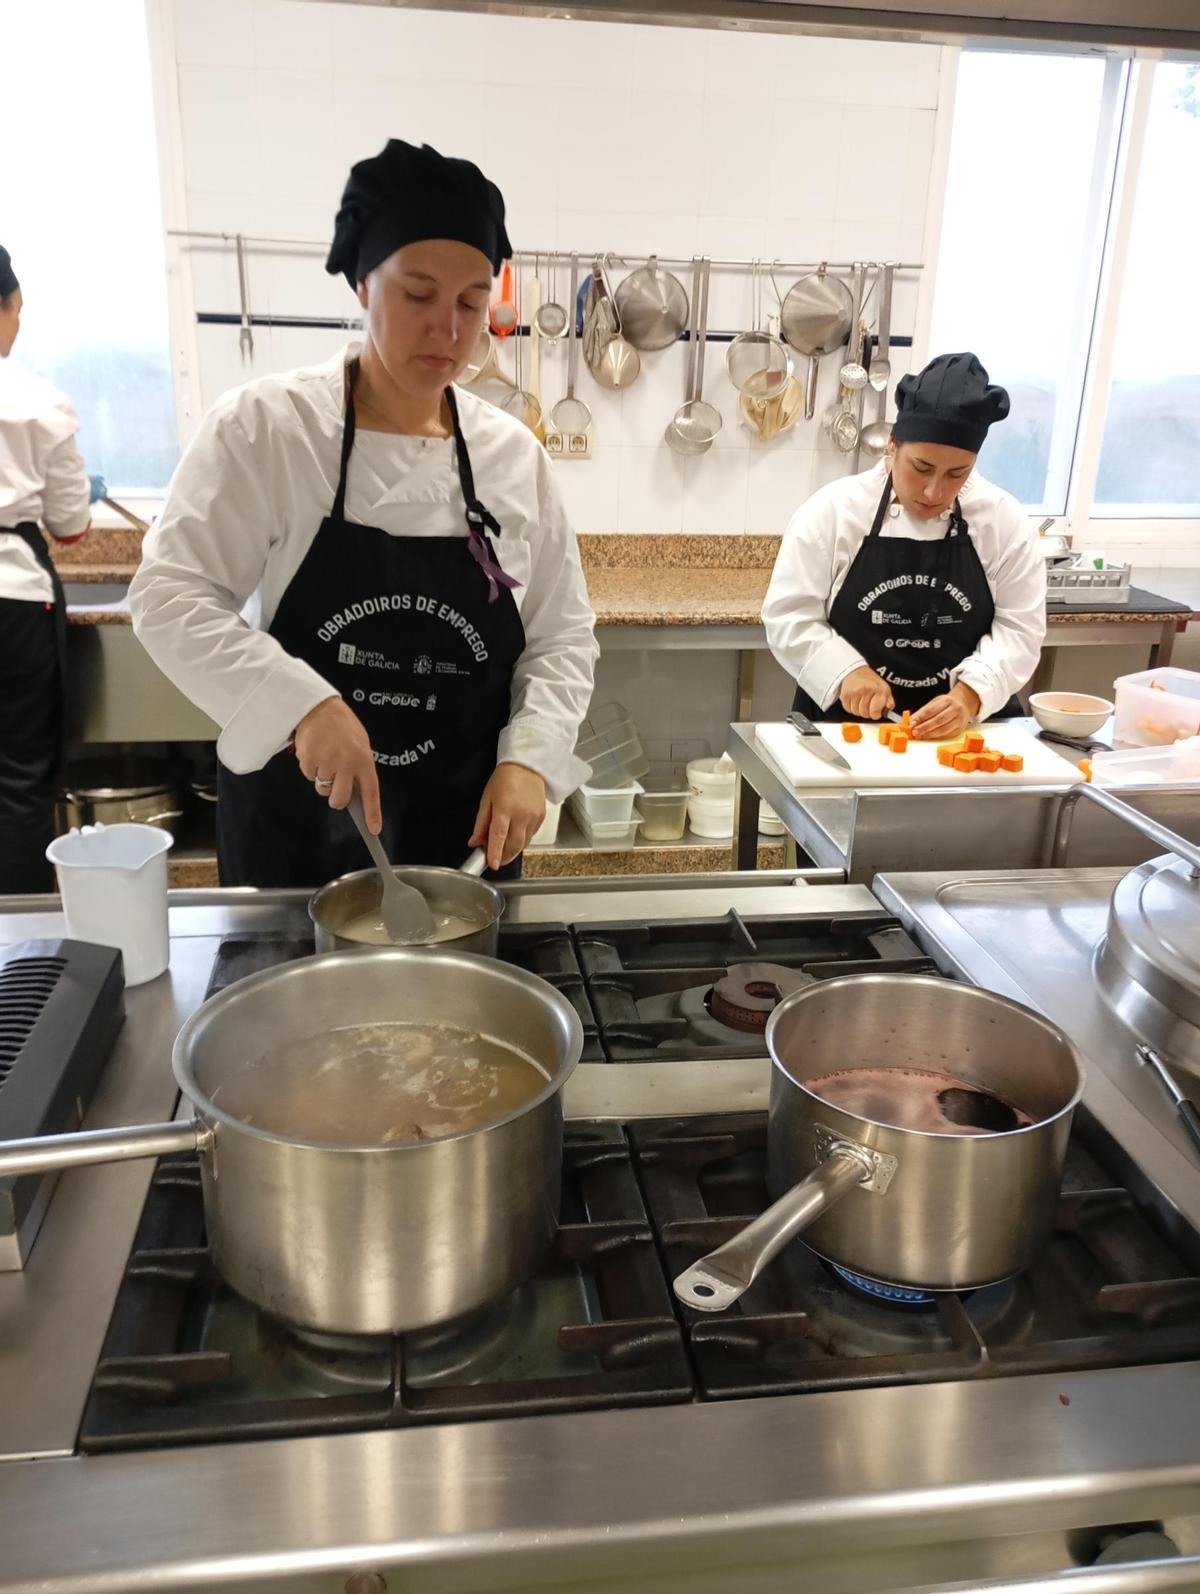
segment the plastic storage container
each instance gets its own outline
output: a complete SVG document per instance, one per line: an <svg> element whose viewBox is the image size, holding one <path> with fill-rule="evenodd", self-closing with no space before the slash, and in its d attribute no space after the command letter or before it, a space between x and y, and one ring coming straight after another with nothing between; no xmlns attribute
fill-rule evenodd
<svg viewBox="0 0 1200 1594"><path fill-rule="evenodd" d="M545 816L541 825L528 844L529 847L547 847L553 845L556 840L560 819L562 804L547 801Z"/></svg>
<svg viewBox="0 0 1200 1594"><path fill-rule="evenodd" d="M686 767L687 780L695 792L707 798L723 798L732 804L737 778L736 767L726 754L719 758L702 758L689 762Z"/></svg>
<svg viewBox="0 0 1200 1594"><path fill-rule="evenodd" d="M608 787L585 784L580 786L572 798L573 811L582 811L592 823L620 822L628 824L633 814L635 799L643 792L643 787L638 781L634 780Z"/></svg>
<svg viewBox="0 0 1200 1594"><path fill-rule="evenodd" d="M732 800L726 801L694 793L688 798L687 809L690 828L696 835L709 838L723 839L732 837L734 829L734 805Z"/></svg>
<svg viewBox="0 0 1200 1594"><path fill-rule="evenodd" d="M786 826L775 811L767 803L760 803L760 809L758 827L759 833L772 836L781 836L786 834Z"/></svg>
<svg viewBox="0 0 1200 1594"><path fill-rule="evenodd" d="M1095 784L1110 786L1200 782L1200 737L1193 737L1168 746L1153 748L1137 748L1095 753L1092 757L1092 778Z"/></svg>
<svg viewBox="0 0 1200 1594"><path fill-rule="evenodd" d="M683 837L687 819L687 807L690 790L685 777L672 774L649 775L644 782L644 790L637 800L637 807L642 817L642 840L648 842L675 841Z"/></svg>
<svg viewBox="0 0 1200 1594"><path fill-rule="evenodd" d="M1114 742L1135 747L1162 746L1200 733L1200 674L1175 667L1161 667L1117 678L1115 682L1115 702Z"/></svg>
<svg viewBox="0 0 1200 1594"><path fill-rule="evenodd" d="M592 767L592 785L615 787L628 780L637 779L648 771L650 766L635 725L622 705L614 702L594 709L583 723L576 749L577 756Z"/></svg>
<svg viewBox="0 0 1200 1594"><path fill-rule="evenodd" d="M634 814L629 820L603 821L591 820L584 809L572 798L570 802L571 811L587 845L597 851L613 851L631 848L636 844L640 818Z"/></svg>

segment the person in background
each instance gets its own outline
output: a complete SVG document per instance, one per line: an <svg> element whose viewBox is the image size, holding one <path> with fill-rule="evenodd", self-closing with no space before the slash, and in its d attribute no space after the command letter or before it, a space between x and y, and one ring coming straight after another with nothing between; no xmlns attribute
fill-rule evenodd
<svg viewBox="0 0 1200 1594"><path fill-rule="evenodd" d="M367 852L343 810L355 789L392 862L460 866L473 846L484 847L490 869L513 868L544 816L546 797L561 801L588 773L573 753L599 650L576 543L546 453L522 423L457 384L485 326L495 272L511 254L501 193L472 163L392 139L380 154L355 164L345 187L326 270L345 277L365 312L364 337L324 364L253 381L217 402L178 467L128 596L137 636L165 674L218 724L218 860L222 885L305 888L367 865Z"/></svg>
<svg viewBox="0 0 1200 1594"><path fill-rule="evenodd" d="M0 246L0 895L54 890L54 874L44 852L54 835L53 813L64 735L66 618L62 586L39 526L61 542L76 542L90 527L90 504L105 492L101 477L89 478L74 442L80 422L66 396L9 359L19 331L23 296L7 250Z"/></svg>
<svg viewBox="0 0 1200 1594"><path fill-rule="evenodd" d="M798 684L793 708L813 719L879 720L889 711L911 711L913 737L930 740L953 739L973 720L1021 715L1016 695L1037 667L1046 627L1045 563L1021 504L976 472L976 459L990 426L1008 415L1009 399L971 352L937 356L919 374L902 377L896 392L897 416L884 460L865 473L840 479L819 490L795 513L784 535L762 612L769 647Z"/></svg>

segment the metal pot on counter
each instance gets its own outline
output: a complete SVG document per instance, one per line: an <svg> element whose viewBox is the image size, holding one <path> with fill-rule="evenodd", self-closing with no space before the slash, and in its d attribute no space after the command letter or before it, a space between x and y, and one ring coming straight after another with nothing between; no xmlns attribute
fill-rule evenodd
<svg viewBox="0 0 1200 1594"><path fill-rule="evenodd" d="M1067 1035L1032 1010L983 990L933 976L863 974L814 983L784 998L765 1027L772 1066L768 1134L768 1177L774 1204L729 1242L679 1275L673 1287L681 1300L700 1311L722 1311L741 1296L767 1264L799 1233L820 1256L899 1298L910 1292L959 1291L995 1283L1023 1270L1047 1239L1053 1226L1073 1112L1084 1088L1079 1056ZM916 1120L915 1092L923 1120L942 1128L899 1127L896 1118Z"/></svg>
<svg viewBox="0 0 1200 1594"><path fill-rule="evenodd" d="M482 957L444 950L368 948L293 961L239 981L208 1001L182 1026L173 1048L172 1065L179 1087L196 1112L191 1121L0 1143L0 1177L194 1150L199 1154L207 1228L215 1266L232 1287L269 1314L307 1330L357 1334L398 1333L449 1321L507 1294L535 1271L556 1231L562 1144L561 1091L582 1053L582 1026L572 1006L556 990L532 974ZM271 1130L269 1109L237 1117L220 1105L220 1089L265 1055L322 1038L323 1068L344 1066L336 1035L349 1024L444 1023L449 1019L533 1058L548 1077L536 1096L496 1119L442 1138L351 1146L299 1139Z"/></svg>
<svg viewBox="0 0 1200 1594"><path fill-rule="evenodd" d="M65 772L55 811L56 832L63 835L72 828L98 824L139 823L157 826L176 836L184 812L181 786L176 767L168 760L126 756L96 758L73 764Z"/></svg>
<svg viewBox="0 0 1200 1594"><path fill-rule="evenodd" d="M392 867L397 879L421 892L435 916L474 926L465 933L447 937L438 944L460 951L495 957L498 948L499 926L506 904L503 893L494 886L462 870L429 866L404 865ZM315 891L308 905L317 951L362 950L368 943L339 933L346 927L379 913L382 891L378 870L372 868L343 875ZM483 855L474 853L464 868L471 867Z"/></svg>

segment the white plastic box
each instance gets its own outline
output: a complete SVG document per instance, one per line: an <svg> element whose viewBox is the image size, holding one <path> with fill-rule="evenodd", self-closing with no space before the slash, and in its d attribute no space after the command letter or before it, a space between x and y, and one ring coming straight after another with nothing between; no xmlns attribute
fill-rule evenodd
<svg viewBox="0 0 1200 1594"><path fill-rule="evenodd" d="M1167 746L1148 748L1135 748L1095 753L1092 758L1092 779L1098 785L1113 786L1200 782L1200 737L1193 737Z"/></svg>
<svg viewBox="0 0 1200 1594"><path fill-rule="evenodd" d="M570 803L572 814L587 845L597 851L614 851L632 848L636 843L640 817L634 814L629 820L603 821L592 821L584 809L572 797Z"/></svg>
<svg viewBox="0 0 1200 1594"><path fill-rule="evenodd" d="M1200 734L1200 674L1175 667L1161 667L1117 678L1114 684L1115 700L1114 743L1135 747L1168 746L1178 740Z"/></svg>
<svg viewBox="0 0 1200 1594"><path fill-rule="evenodd" d="M593 823L621 822L628 825L632 817L635 799L642 793L643 787L637 780L610 787L593 786L586 784L580 786L572 798L573 811L581 812Z"/></svg>

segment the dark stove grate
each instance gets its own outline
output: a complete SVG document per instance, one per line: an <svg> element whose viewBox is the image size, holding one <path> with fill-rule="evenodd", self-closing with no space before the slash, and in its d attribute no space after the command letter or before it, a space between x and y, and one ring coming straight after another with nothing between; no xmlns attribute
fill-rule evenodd
<svg viewBox="0 0 1200 1594"><path fill-rule="evenodd" d="M578 1410L687 1401L694 1397L693 1378L624 1135L616 1126L569 1126L565 1147L561 1225L551 1254L536 1280L500 1306L475 1315L467 1326L396 1339L343 1341L332 1346L274 1323L234 1295L216 1276L206 1247L198 1167L193 1157L164 1159L158 1166L84 1415L80 1447L89 1452Z"/></svg>
<svg viewBox="0 0 1200 1594"><path fill-rule="evenodd" d="M680 1306L703 1398L732 1398L884 1384L917 1383L1191 1360L1200 1358L1200 1281L1084 1145L1077 1132L1070 1145L1054 1234L1030 1270L1017 1279L962 1294L938 1292L925 1309L898 1309L836 1279L833 1269L800 1242L789 1246L730 1312L709 1317ZM639 1124L630 1128L638 1169L670 1278L737 1232L746 1219L762 1211L768 1199L765 1175L765 1116L742 1116Z"/></svg>

